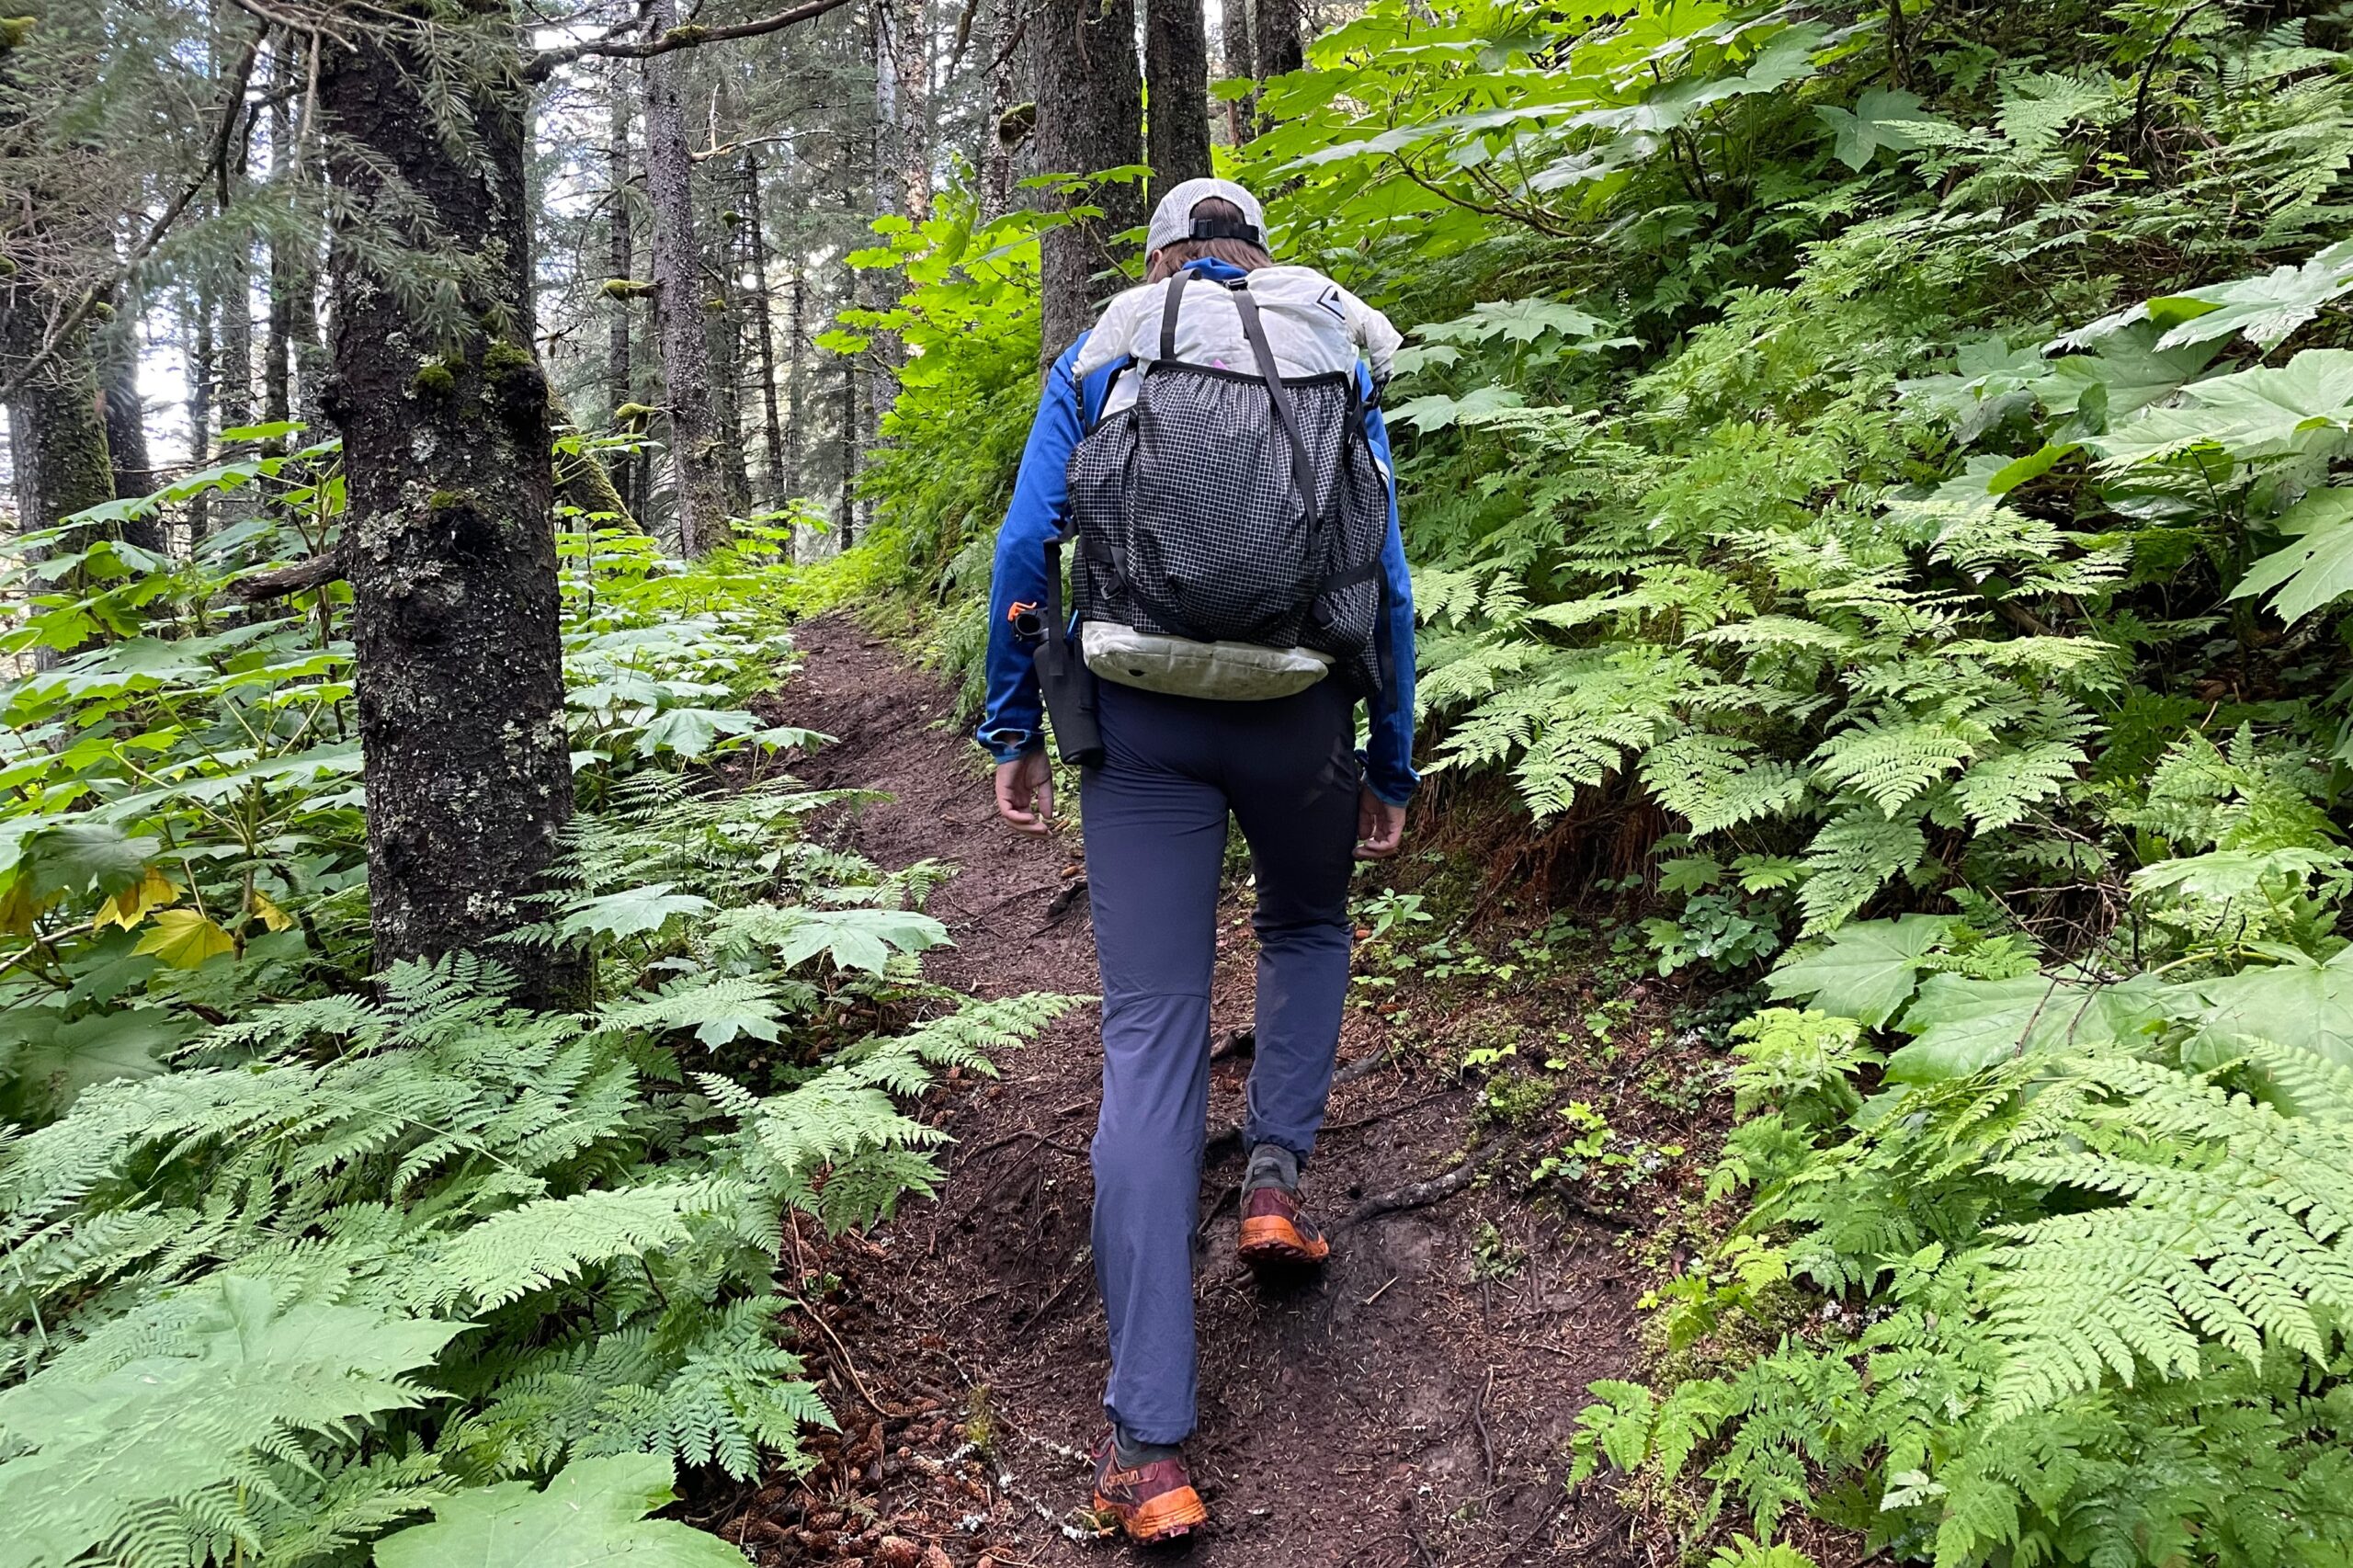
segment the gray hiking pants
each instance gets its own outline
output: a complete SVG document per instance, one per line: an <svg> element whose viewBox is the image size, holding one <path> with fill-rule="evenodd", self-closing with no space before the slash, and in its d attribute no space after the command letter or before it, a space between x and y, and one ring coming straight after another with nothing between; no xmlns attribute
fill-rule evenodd
<svg viewBox="0 0 2353 1568"><path fill-rule="evenodd" d="M1197 1389L1191 1267L1208 1108L1211 986L1216 958L1216 908L1231 812L1250 845L1256 887L1256 1052L1248 1087L1246 1138L1309 1155L1325 1110L1347 988L1352 932L1347 910L1361 773L1353 747L1353 700L1333 679L1286 699L1242 703L1170 697L1103 683L1099 715L1106 756L1082 777L1083 824L1103 1002L1104 1085L1101 1114L1092 1149L1096 1192L1092 1235L1095 1268L1108 1320L1112 1369L1106 1408L1132 1439L1176 1444L1194 1429Z"/></svg>

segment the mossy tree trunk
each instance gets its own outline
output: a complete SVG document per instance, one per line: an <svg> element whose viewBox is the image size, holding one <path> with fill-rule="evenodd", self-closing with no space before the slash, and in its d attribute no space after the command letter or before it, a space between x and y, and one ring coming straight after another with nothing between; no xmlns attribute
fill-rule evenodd
<svg viewBox="0 0 2353 1568"><path fill-rule="evenodd" d="M324 404L344 435L349 501L345 540L369 812L369 876L376 964L482 948L526 917L522 900L540 888L574 801L563 716L548 388L531 345L523 82L514 74L467 87L472 150L444 140L417 88L433 68L406 23L389 21L358 32L356 47L333 50L322 76L321 103L334 128L328 170L355 212L392 210L383 182L396 176L434 227L333 246L334 369ZM421 319L365 262L388 238L403 243L419 265L449 268L460 283L451 319ZM570 976L527 965L529 991L542 997L569 990Z"/></svg>
<svg viewBox="0 0 2353 1568"><path fill-rule="evenodd" d="M114 499L115 485L90 332L86 324L71 329L8 403L24 528L51 528L67 517ZM43 290L12 277L0 289L0 375L7 375L39 351L48 323L56 313Z"/></svg>
<svg viewBox="0 0 2353 1568"><path fill-rule="evenodd" d="M1034 13L1038 157L1040 173L1080 175L1137 164L1142 158L1142 86L1136 56L1134 0L1042 0ZM1116 268L1134 258L1114 252L1111 237L1144 221L1140 187L1132 184L1109 184L1069 203L1099 208L1105 215L1051 230L1041 237L1042 359L1049 364L1089 325L1096 305L1122 284Z"/></svg>

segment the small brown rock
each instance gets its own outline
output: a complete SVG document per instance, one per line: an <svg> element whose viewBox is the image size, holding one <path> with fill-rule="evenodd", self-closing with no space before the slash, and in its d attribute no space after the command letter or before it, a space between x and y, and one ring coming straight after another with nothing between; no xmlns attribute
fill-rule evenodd
<svg viewBox="0 0 2353 1568"><path fill-rule="evenodd" d="M925 1550L922 1559L922 1568L953 1568L952 1562L944 1550L936 1544L930 1544Z"/></svg>

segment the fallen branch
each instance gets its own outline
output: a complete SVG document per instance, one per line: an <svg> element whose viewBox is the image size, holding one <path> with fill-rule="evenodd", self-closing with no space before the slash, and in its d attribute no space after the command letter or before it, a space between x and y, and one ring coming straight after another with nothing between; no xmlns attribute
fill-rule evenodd
<svg viewBox="0 0 2353 1568"><path fill-rule="evenodd" d="M1348 1229L1381 1215L1430 1206L1449 1197L1468 1187L1487 1161L1503 1148L1502 1140L1493 1141L1470 1153L1459 1166L1440 1176L1367 1197L1330 1228L1334 1232Z"/></svg>
<svg viewBox="0 0 2353 1568"><path fill-rule="evenodd" d="M558 66L593 54L616 59L645 60L681 49L761 36L828 13L848 4L850 0L805 0L805 3L765 17L730 25L709 27L690 23L670 28L653 40L632 42L608 36L537 52L525 62L524 74L529 81L542 81Z"/></svg>
<svg viewBox="0 0 2353 1568"><path fill-rule="evenodd" d="M341 546L297 563L245 577L231 585L231 593L246 603L257 603L313 590L346 577L347 566Z"/></svg>

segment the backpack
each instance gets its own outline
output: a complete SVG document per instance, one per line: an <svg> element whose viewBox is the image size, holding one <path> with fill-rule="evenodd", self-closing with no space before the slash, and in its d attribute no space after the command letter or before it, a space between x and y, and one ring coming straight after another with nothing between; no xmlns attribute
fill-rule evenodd
<svg viewBox="0 0 2353 1568"><path fill-rule="evenodd" d="M1072 580L1085 672L1149 690L1238 701L1282 697L1330 677L1362 694L1377 689L1381 676L1377 632L1384 597L1380 559L1390 518L1387 482L1368 441L1353 348L1340 360L1351 369L1286 377L1246 279L1224 285L1179 269L1163 286L1156 356L1138 358L1131 401L1115 396L1069 460L1070 527L1048 545L1049 631L1039 665L1065 758L1074 756L1070 708L1093 705L1061 639L1060 552L1075 544ZM1180 335L1200 342L1202 330L1179 331L1191 311L1235 312L1256 368L1188 362L1176 357ZM1285 325L1291 340L1316 319L1304 312ZM1322 363L1334 363L1329 345L1314 346Z"/></svg>

